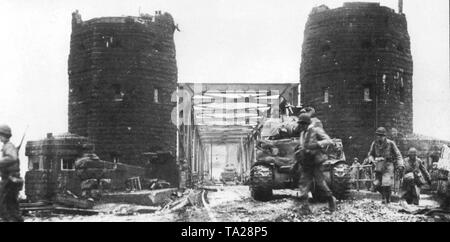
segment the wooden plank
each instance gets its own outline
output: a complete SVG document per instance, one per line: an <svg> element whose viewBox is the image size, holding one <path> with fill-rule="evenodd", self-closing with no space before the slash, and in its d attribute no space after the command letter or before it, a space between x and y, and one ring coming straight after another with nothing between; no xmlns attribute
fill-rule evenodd
<svg viewBox="0 0 450 242"><path fill-rule="evenodd" d="M85 209L89 209L93 207L94 206L94 202L77 198L57 194L54 199L54 202L58 204L61 204L65 206L71 207L75 207Z"/></svg>
<svg viewBox="0 0 450 242"><path fill-rule="evenodd" d="M48 206L52 203L48 201L40 201L42 202L28 203L21 203L20 202L19 207L24 209L26 208L33 207L43 207Z"/></svg>
<svg viewBox="0 0 450 242"><path fill-rule="evenodd" d="M26 207L20 208L21 211L52 211L54 210L54 206L52 205L48 205L50 206L46 206Z"/></svg>
<svg viewBox="0 0 450 242"><path fill-rule="evenodd" d="M95 210L87 209L71 208L63 207L59 207L55 206L53 212L56 213L70 214L85 215L96 215L100 213L99 211Z"/></svg>

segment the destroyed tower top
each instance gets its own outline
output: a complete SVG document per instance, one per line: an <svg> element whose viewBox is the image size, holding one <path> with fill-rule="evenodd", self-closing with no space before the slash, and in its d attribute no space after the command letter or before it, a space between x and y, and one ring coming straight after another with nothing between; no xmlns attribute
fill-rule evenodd
<svg viewBox="0 0 450 242"><path fill-rule="evenodd" d="M321 5L317 7L314 7L311 12L310 15L314 15L314 14L332 11L349 10L369 10L367 9L376 10L382 10L387 11L393 13L396 11L392 9L384 6L381 6L380 3L376 2L345 2L342 7L331 9L327 6L325 5ZM402 1L400 2L399 3L399 14L403 16L403 5Z"/></svg>
<svg viewBox="0 0 450 242"><path fill-rule="evenodd" d="M166 12L156 11L154 15L146 14L140 14L140 16L132 16L110 17L103 17L95 18L85 21L82 20L81 15L77 9L72 14L72 28L74 29L79 27L86 26L102 24L140 24L144 25L148 27L156 27L165 28L173 32L176 28L173 18L170 14Z"/></svg>

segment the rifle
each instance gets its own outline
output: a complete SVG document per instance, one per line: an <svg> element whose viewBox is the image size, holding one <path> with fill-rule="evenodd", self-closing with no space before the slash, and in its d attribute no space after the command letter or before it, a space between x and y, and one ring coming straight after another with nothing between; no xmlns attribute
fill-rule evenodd
<svg viewBox="0 0 450 242"><path fill-rule="evenodd" d="M20 143L17 148L17 152L19 153L21 147L23 142L26 135L26 133L28 129L29 125L28 124L25 130Z"/></svg>

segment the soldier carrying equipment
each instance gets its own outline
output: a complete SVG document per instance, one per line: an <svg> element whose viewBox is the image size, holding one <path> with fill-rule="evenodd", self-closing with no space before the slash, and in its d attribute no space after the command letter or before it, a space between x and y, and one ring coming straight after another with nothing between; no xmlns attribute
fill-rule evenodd
<svg viewBox="0 0 450 242"><path fill-rule="evenodd" d="M20 163L17 148L10 142L10 138L12 135L11 128L6 125L0 125L0 141L4 144L2 150L2 156L0 159L0 173L1 177L0 188L0 219L4 221L13 222L24 222L19 209L18 195L23 186L24 181L20 176Z"/></svg>
<svg viewBox="0 0 450 242"><path fill-rule="evenodd" d="M382 204L390 203L392 188L394 181L394 171L395 167L400 170L399 174L403 174L404 166L402 156L394 141L390 140L386 138L386 129L383 127L381 127L376 130L376 140L371 144L370 149L368 155L370 162L375 163L375 173L374 190L379 191L382 196Z"/></svg>

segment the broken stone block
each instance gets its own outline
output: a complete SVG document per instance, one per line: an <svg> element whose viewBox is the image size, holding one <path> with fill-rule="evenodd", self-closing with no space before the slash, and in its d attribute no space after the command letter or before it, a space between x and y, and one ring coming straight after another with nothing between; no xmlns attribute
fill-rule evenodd
<svg viewBox="0 0 450 242"><path fill-rule="evenodd" d="M177 191L177 189L175 188L170 188L168 189L163 189L151 191L149 192L148 196L152 203L153 204L163 204L171 201L171 199L170 198L172 193Z"/></svg>

